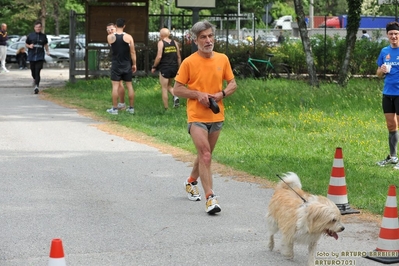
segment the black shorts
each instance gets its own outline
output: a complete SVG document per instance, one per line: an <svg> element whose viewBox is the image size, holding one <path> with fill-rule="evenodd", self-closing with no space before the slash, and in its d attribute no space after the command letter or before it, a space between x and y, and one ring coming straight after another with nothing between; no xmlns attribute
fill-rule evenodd
<svg viewBox="0 0 399 266"><path fill-rule="evenodd" d="M161 75L165 78L174 78L176 76L178 69L177 65L176 67L167 66L169 67L161 67L159 71L160 71Z"/></svg>
<svg viewBox="0 0 399 266"><path fill-rule="evenodd" d="M398 116L399 114L399 96L393 96L383 95L382 100L382 108L384 113L396 113Z"/></svg>
<svg viewBox="0 0 399 266"><path fill-rule="evenodd" d="M125 69L116 68L112 68L111 71L111 80L114 81L120 81L122 80L127 82L131 82L133 77L133 73L131 67L129 69L125 68Z"/></svg>

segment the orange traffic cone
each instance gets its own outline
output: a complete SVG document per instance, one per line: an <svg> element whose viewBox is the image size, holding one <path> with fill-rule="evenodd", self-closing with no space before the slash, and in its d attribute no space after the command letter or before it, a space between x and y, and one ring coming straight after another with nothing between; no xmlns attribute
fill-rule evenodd
<svg viewBox="0 0 399 266"><path fill-rule="evenodd" d="M360 213L360 211L352 209L349 205L347 194L347 190L346 186L344 165L343 161L342 148L336 148L336 149L330 180L327 197L335 203L339 209L342 215L347 214Z"/></svg>
<svg viewBox="0 0 399 266"><path fill-rule="evenodd" d="M48 266L66 266L66 262L65 261L63 248L62 241L61 239L53 239L51 245L50 251L49 260Z"/></svg>
<svg viewBox="0 0 399 266"><path fill-rule="evenodd" d="M377 261L383 263L390 264L399 262L399 227L397 207L396 191L396 187L394 185L390 185L388 192L388 196L386 201L385 208L376 249L374 252L370 252L370 255L365 258Z"/></svg>

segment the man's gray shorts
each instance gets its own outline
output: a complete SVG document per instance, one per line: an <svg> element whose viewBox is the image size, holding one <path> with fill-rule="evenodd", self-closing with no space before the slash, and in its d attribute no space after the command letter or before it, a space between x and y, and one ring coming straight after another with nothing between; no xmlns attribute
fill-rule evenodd
<svg viewBox="0 0 399 266"><path fill-rule="evenodd" d="M209 134L215 132L215 131L219 131L222 129L224 121L221 122L207 123L196 122L188 123L188 127L187 127L189 135L190 133L190 129L192 125L194 125L204 129L204 130L208 131Z"/></svg>

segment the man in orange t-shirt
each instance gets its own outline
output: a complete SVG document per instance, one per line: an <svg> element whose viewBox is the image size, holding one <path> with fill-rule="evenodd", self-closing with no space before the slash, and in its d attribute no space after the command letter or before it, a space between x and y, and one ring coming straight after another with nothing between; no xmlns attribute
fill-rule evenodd
<svg viewBox="0 0 399 266"><path fill-rule="evenodd" d="M193 25L191 30L193 40L198 47L198 51L189 56L183 61L175 78L174 92L175 96L187 98L188 131L193 141L197 151L197 156L190 176L184 183L189 200L197 201L201 199L197 185L197 181L199 177L206 197L206 212L212 214L222 211L213 190L213 182L211 170L211 161L212 153L217 142L224 120L224 107L222 99L234 93L237 87L229 61L226 55L219 53L213 51L215 31L215 26L207 21L200 21ZM210 109L210 99L214 99L218 106L221 112L215 113ZM227 85L223 90L223 80L227 81Z"/></svg>

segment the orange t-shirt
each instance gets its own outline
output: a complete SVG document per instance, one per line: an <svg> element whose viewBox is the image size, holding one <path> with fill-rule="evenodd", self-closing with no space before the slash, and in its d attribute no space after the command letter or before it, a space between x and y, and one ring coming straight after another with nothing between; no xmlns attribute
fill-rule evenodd
<svg viewBox="0 0 399 266"><path fill-rule="evenodd" d="M223 90L223 80L229 81L233 79L234 77L229 60L225 54L214 52L212 58L203 58L198 53L194 53L188 57L184 59L175 78L176 81L186 85L188 89L199 91L211 94L214 94ZM221 111L217 114L214 114L211 109L204 106L195 99L187 99L187 110L188 122L197 122L208 123L224 121L224 106L222 101L217 102Z"/></svg>

